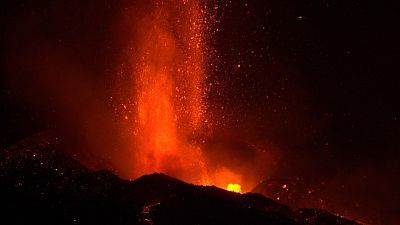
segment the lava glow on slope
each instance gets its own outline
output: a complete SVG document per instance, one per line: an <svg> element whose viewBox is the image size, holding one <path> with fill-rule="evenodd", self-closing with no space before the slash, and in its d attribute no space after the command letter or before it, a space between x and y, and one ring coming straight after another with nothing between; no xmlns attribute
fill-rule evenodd
<svg viewBox="0 0 400 225"><path fill-rule="evenodd" d="M205 91L204 84L206 77L206 63L209 59L207 42L210 35L210 28L212 22L211 10L217 9L209 4L204 4L200 1L191 1L161 0L146 4L145 13L128 12L129 16L133 16L137 23L133 25L137 39L128 47L129 67L132 68L128 76L132 77L132 94L130 98L132 113L122 117L131 124L135 150L132 177L136 177L153 172L162 172L195 184L214 185L225 188L231 181L220 181L217 179L227 173L229 177L236 176L225 168L222 172L209 171L202 149L192 140L194 136L210 128L206 118L206 105L204 101ZM235 178L235 183L239 179Z"/></svg>
<svg viewBox="0 0 400 225"><path fill-rule="evenodd" d="M237 193L241 193L241 185L239 184L228 184L227 188L225 188L229 191L235 192Z"/></svg>

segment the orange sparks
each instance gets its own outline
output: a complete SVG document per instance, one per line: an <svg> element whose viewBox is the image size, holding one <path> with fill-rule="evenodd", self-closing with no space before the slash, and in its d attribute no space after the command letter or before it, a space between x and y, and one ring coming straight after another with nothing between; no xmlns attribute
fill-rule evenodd
<svg viewBox="0 0 400 225"><path fill-rule="evenodd" d="M195 183L202 183L208 179L203 154L200 148L189 142L190 136L199 129L202 123L204 109L203 96L203 83L205 79L204 63L205 59L204 49L205 29L205 11L200 3L196 1L179 2L172 0L156 2L147 14L143 14L135 28L139 34L139 41L136 51L131 60L131 64L134 69L133 74L135 85L135 93L134 97L136 104L136 118L134 126L137 130L134 137L137 148L135 159L135 176L155 172L162 172Z"/></svg>
<svg viewBox="0 0 400 225"><path fill-rule="evenodd" d="M211 52L207 41L211 34L210 28L213 24L210 7L198 1L160 0L146 3L146 11L127 11L126 19L134 34L132 42L127 46L127 63L120 65L125 69L122 73L127 72L127 77L123 81L130 81L129 90L129 101L121 103L122 107L124 122L129 124L133 159L129 166L130 178L135 178L145 174L156 172L161 172L195 184L206 185L213 185L239 193L248 186L234 168L216 165L205 165L211 162L205 155L198 142L197 135L205 133L212 127L206 115L206 104L204 98L207 89L204 84L207 78L205 65ZM123 82L121 86L127 85Z"/></svg>

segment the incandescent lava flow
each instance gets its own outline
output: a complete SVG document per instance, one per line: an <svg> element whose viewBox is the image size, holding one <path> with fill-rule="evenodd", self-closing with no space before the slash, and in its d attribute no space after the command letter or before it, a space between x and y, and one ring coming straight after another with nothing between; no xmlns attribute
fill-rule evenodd
<svg viewBox="0 0 400 225"><path fill-rule="evenodd" d="M241 193L241 185L239 184L228 184L227 188L225 188L229 191L235 192L237 193Z"/></svg>

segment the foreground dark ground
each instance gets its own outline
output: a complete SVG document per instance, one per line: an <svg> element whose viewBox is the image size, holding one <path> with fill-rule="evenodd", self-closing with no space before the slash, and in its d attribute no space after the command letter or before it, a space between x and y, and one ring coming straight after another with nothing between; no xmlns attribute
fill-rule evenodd
<svg viewBox="0 0 400 225"><path fill-rule="evenodd" d="M133 181L122 180L108 171L90 171L72 158L58 150L57 138L49 133L40 133L22 141L2 151L0 158L1 168L0 172L1 224L175 224L269 224L273 225L288 224L317 224L321 225L352 224L358 224L351 221L331 214L325 211L316 209L303 209L293 210L287 206L278 203L262 195L253 193L237 194L214 187L197 186L189 184L163 174L156 174L146 175Z"/></svg>

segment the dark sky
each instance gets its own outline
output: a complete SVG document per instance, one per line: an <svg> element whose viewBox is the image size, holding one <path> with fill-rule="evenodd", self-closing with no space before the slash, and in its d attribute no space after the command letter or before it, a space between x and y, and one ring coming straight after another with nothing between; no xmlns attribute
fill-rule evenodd
<svg viewBox="0 0 400 225"><path fill-rule="evenodd" d="M331 208L375 224L398 224L400 220L399 204L400 198L400 143L400 105L399 96L400 82L398 64L399 54L397 30L398 8L386 3L350 0L296 1L279 0L249 1L219 1L218 22L215 26L219 29L213 37L214 63L209 66L209 82L214 84L207 98L209 107L215 110L214 121L221 121L215 129L229 139L240 138L244 142L276 148L279 152L273 175L283 177L300 177L315 185L323 182L328 184L323 189L333 200ZM32 102L30 87L42 82L25 70L27 58L51 51L42 48L50 45L62 50L66 58L74 59L66 68L80 68L72 71L88 71L79 84L75 84L78 95L91 100L92 95L80 90L97 90L96 101L90 101L94 109L105 103L111 91L112 72L118 61L118 56L126 40L115 33L117 29L113 27L124 8L130 1L21 1L1 2L1 36L2 64L0 90L1 115L0 144L2 148L26 136L49 127L57 127L56 121L64 118L53 114L54 108L51 97L39 100L44 94L35 92ZM73 97L65 97L65 101L74 101ZM47 71L56 71L64 68L54 68ZM70 117L80 113L71 111Z"/></svg>
<svg viewBox="0 0 400 225"><path fill-rule="evenodd" d="M251 137L270 141L276 145L284 152L277 173L284 176L305 176L314 182L323 180L330 184L326 191L340 202L341 207L353 208L353 214L369 214L363 218L376 218L370 223L398 224L398 203L400 196L398 191L400 184L398 180L400 169L398 165L400 146L398 140L400 129L399 115L400 109L398 89L400 85L396 63L399 56L396 32L394 7L380 3L368 3L361 1L322 1L318 3L311 1L266 1L262 2L246 1L246 3L236 2L226 8L221 32L217 41L217 48L221 48L222 61L227 63L222 70L223 77L231 75L226 95L228 107L234 113L240 111L236 119L247 122L241 130ZM241 64L240 68L232 67L234 63Z"/></svg>

